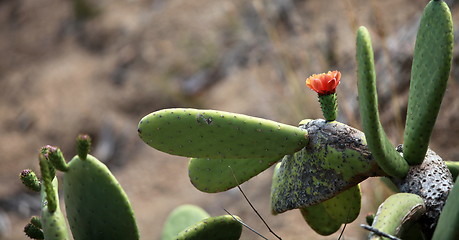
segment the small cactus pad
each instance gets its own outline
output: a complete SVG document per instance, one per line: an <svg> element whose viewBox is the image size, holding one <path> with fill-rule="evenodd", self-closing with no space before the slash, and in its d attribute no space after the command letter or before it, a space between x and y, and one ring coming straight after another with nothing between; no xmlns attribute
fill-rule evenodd
<svg viewBox="0 0 459 240"><path fill-rule="evenodd" d="M361 201L361 196L359 186L357 185L341 193L330 199L315 205L300 209L304 218L311 228L315 230L318 234L325 235L329 235L337 231L343 223L349 223L355 220L360 213Z"/></svg>
<svg viewBox="0 0 459 240"><path fill-rule="evenodd" d="M423 199L417 195L408 193L398 193L393 195L392 195L383 202L378 209L373 222L372 227L380 231L396 237L400 237L404 230L408 228L414 222L419 219L426 210ZM383 239L375 234L370 232L369 239Z"/></svg>
<svg viewBox="0 0 459 240"><path fill-rule="evenodd" d="M438 223L433 236L432 240L448 240L459 239L459 228L457 227L459 224L459 205L458 207L459 199L459 181L456 181L451 191L450 192L438 221Z"/></svg>
<svg viewBox="0 0 459 240"><path fill-rule="evenodd" d="M59 148L52 146L48 145L44 147L43 146L42 151L47 159L50 161L55 168L61 171L67 171L68 167L64 157L63 154Z"/></svg>
<svg viewBox="0 0 459 240"><path fill-rule="evenodd" d="M357 32L357 37L358 87L359 105L363 128L366 138L368 142L368 146L373 156L379 165L388 175L401 178L405 176L409 168L407 163L395 149L395 148L390 142L384 131L379 119L377 94L376 87L376 75L374 67L374 63L373 52L369 33L365 27L360 27Z"/></svg>
<svg viewBox="0 0 459 240"><path fill-rule="evenodd" d="M130 240L140 239L133 212L126 194L116 179L105 165L94 157L88 154L85 160L80 159L77 155L69 162L69 169L64 175L64 197L66 204L66 210L70 226L75 240L92 240L96 239L101 240L107 239Z"/></svg>
<svg viewBox="0 0 459 240"><path fill-rule="evenodd" d="M453 43L453 31L451 14L449 8L445 2L441 1L430 1L424 10L417 35L414 53L410 85L406 124L404 135L404 157L410 165L415 165L420 164L423 160L428 147L428 143L437 117L443 96L446 89L448 79L451 66Z"/></svg>
<svg viewBox="0 0 459 240"><path fill-rule="evenodd" d="M24 169L19 175L19 176L23 184L30 189L36 192L39 192L41 188L41 184L38 178L35 173L32 170L28 169Z"/></svg>
<svg viewBox="0 0 459 240"><path fill-rule="evenodd" d="M85 160L87 155L90 151L91 145L91 139L89 135L85 134L81 134L76 137L77 146L76 146L78 157L79 155L80 159Z"/></svg>
<svg viewBox="0 0 459 240"><path fill-rule="evenodd" d="M240 220L237 216L223 215L224 216L213 217L205 219L190 227L184 230L178 234L177 240L202 240L206 239L219 240L238 240L242 232L242 224L234 218L238 218Z"/></svg>
<svg viewBox="0 0 459 240"><path fill-rule="evenodd" d="M192 184L199 190L205 192L212 193L225 191L242 183L257 175L268 168L272 165L280 160L279 158L255 159L218 159L196 158L192 158L189 163L189 177Z"/></svg>
<svg viewBox="0 0 459 240"><path fill-rule="evenodd" d="M179 108L175 109L166 109L154 112L142 118L138 126L139 136L143 141L152 147L164 152L176 155L188 157L222 159L243 159L280 158L287 154L291 154L299 150L308 142L306 131L292 126L264 119L238 114L212 110L203 110Z"/></svg>
<svg viewBox="0 0 459 240"><path fill-rule="evenodd" d="M173 210L168 217L163 228L161 240L175 240L180 232L202 220L210 217L208 213L200 207L193 205L185 204L187 205L182 205Z"/></svg>
<svg viewBox="0 0 459 240"><path fill-rule="evenodd" d="M56 207L53 212L49 210L47 193L46 189L47 185L45 184L42 185L41 194L41 223L44 236L46 240L70 240L69 234L66 223L65 218L59 206L58 189L58 182L56 177L52 181L52 185L53 187L50 193L54 195L54 199L56 199Z"/></svg>
<svg viewBox="0 0 459 240"><path fill-rule="evenodd" d="M363 133L342 123L336 122L327 122L323 120L314 120L310 121L303 121L303 126L309 133L310 142L305 148L292 155L285 156L279 169L279 173L273 181L273 185L271 197L273 211L279 213L292 209L299 208L304 208L322 202L331 198L343 191L355 186L362 181L371 176L382 176L385 174L378 166L367 147Z"/></svg>
<svg viewBox="0 0 459 240"><path fill-rule="evenodd" d="M31 223L28 223L24 228L24 232L29 238L34 239L40 240L44 239L44 235L42 230Z"/></svg>

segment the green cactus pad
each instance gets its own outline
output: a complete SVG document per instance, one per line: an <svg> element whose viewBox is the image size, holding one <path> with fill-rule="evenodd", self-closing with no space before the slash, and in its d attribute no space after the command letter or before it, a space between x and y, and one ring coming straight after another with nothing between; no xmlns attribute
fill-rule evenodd
<svg viewBox="0 0 459 240"><path fill-rule="evenodd" d="M238 221L234 219L231 215L222 215L224 216L213 217L205 219L194 225L186 229L179 233L177 240L202 240L206 239L219 240L238 240L242 232L242 224ZM233 216L237 218L240 220L237 216Z"/></svg>
<svg viewBox="0 0 459 240"><path fill-rule="evenodd" d="M46 190L47 184L42 184L41 195L42 206L41 209L41 223L44 236L46 240L70 240L69 234L66 223L65 218L59 206L58 187L58 182L56 177L52 181L52 188L50 192ZM53 212L48 209L48 201L47 192L49 192L54 195L54 199L56 199L56 207Z"/></svg>
<svg viewBox="0 0 459 240"><path fill-rule="evenodd" d="M363 128L366 138L368 142L368 146L380 167L390 176L401 178L407 174L409 167L406 161L403 159L390 142L384 131L379 119L377 94L376 87L376 75L374 67L374 63L373 52L369 33L365 27L360 27L357 32L357 45L358 85L359 105Z"/></svg>
<svg viewBox="0 0 459 240"><path fill-rule="evenodd" d="M19 175L19 176L22 182L25 186L31 190L36 192L40 192L41 187L41 183L36 175L33 171L29 169L24 169Z"/></svg>
<svg viewBox="0 0 459 240"><path fill-rule="evenodd" d="M175 240L180 232L192 225L193 225L202 220L210 217L208 213L204 210L198 206L192 205L186 204L188 205L182 205L173 210L168 217L163 228L162 237L161 235L161 240Z"/></svg>
<svg viewBox="0 0 459 240"><path fill-rule="evenodd" d="M446 87L451 65L453 42L453 32L451 14L449 9L446 3L442 1L430 1L424 10L417 35L412 68L406 124L404 135L404 157L410 165L419 165L423 160L428 147L428 143L435 123Z"/></svg>
<svg viewBox="0 0 459 240"><path fill-rule="evenodd" d="M327 236L332 234L339 230L343 222L338 221L331 216L327 213L326 208L323 203L319 203L305 208L301 208L300 211L304 219L313 230L320 235Z"/></svg>
<svg viewBox="0 0 459 240"><path fill-rule="evenodd" d="M459 239L459 228L457 227L459 224L459 181L456 180L454 186L450 192L447 200L438 221L437 226L433 235L433 240L450 240Z"/></svg>
<svg viewBox="0 0 459 240"><path fill-rule="evenodd" d="M192 158L189 163L189 177L192 184L199 190L205 192L212 193L225 191L242 183L257 175L268 168L272 165L280 160L279 158L255 159L216 159L196 158Z"/></svg>
<svg viewBox="0 0 459 240"><path fill-rule="evenodd" d="M426 209L423 199L417 195L409 193L399 193L392 195L383 202L378 209L373 222L372 227L380 231L399 238L407 228L408 228L425 213ZM370 233L369 239L382 239L373 233Z"/></svg>
<svg viewBox="0 0 459 240"><path fill-rule="evenodd" d="M166 109L154 112L142 118L138 126L139 137L147 144L161 151L176 155L188 157L222 159L249 159L272 158L280 158L287 154L291 154L302 148L307 142L307 132L299 128L268 120L244 115L219 111L176 108L178 109Z"/></svg>
<svg viewBox="0 0 459 240"><path fill-rule="evenodd" d="M96 239L101 240L107 239L130 240L140 239L133 212L126 194L118 182L105 165L92 156L88 154L85 160L80 159L77 155L69 162L68 170L64 175L64 189L66 206L66 210L70 226L75 240L92 240Z"/></svg>
<svg viewBox="0 0 459 240"><path fill-rule="evenodd" d="M459 174L459 162L453 161L445 161L445 165L446 164L448 168L451 173L453 180L455 180Z"/></svg>
<svg viewBox="0 0 459 240"><path fill-rule="evenodd" d="M318 234L325 235L330 235L337 231L343 223L349 223L355 220L359 214L361 205L361 196L359 186L355 186L330 199L315 205L300 209L301 212L304 218L311 228L315 230Z"/></svg>
<svg viewBox="0 0 459 240"><path fill-rule="evenodd" d="M327 122L323 120L312 120L304 123L303 127L309 132L310 143L303 149L292 155L285 156L279 169L279 173L273 181L273 185L271 197L272 207L273 211L279 213L292 209L307 207L327 200L335 196L341 192L354 186L369 177L374 176L381 176L385 175L376 163L367 147L363 133L342 123L336 122Z"/></svg>

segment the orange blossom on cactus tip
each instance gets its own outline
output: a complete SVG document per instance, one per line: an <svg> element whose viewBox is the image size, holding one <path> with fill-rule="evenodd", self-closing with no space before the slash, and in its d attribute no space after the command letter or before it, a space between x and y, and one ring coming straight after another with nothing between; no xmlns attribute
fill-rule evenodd
<svg viewBox="0 0 459 240"><path fill-rule="evenodd" d="M341 74L339 71L329 71L328 73L316 74L314 74L308 78L307 77L306 84L310 89L311 89L315 91L320 95L327 95L335 93L337 85L338 86L339 85Z"/></svg>

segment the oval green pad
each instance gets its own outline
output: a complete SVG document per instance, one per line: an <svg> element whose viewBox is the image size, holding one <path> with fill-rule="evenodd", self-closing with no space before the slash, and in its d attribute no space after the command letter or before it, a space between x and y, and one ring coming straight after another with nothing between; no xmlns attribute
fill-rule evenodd
<svg viewBox="0 0 459 240"><path fill-rule="evenodd" d="M55 212L52 213L48 210L46 197L45 184L41 185L41 201L42 206L41 213L41 221L43 233L46 240L70 240L69 234L66 223L65 218L59 207L58 186L58 181L56 177L52 182L53 187L53 191L56 197L56 204L57 204Z"/></svg>
<svg viewBox="0 0 459 240"><path fill-rule="evenodd" d="M359 104L362 123L369 149L371 150L373 156L381 168L390 176L402 178L407 174L409 167L407 163L395 149L395 148L390 142L380 122L378 110L378 103L376 87L376 76L374 64L373 50L371 44L370 35L365 27L360 27L357 32L357 61L358 69L357 73L358 77L358 88Z"/></svg>
<svg viewBox="0 0 459 240"><path fill-rule="evenodd" d="M341 193L330 199L315 205L300 209L301 212L308 225L319 234L324 235L330 235L337 231L343 223L349 223L355 220L360 213L361 201L360 187L357 185Z"/></svg>
<svg viewBox="0 0 459 240"><path fill-rule="evenodd" d="M459 182L456 178L455 184L449 194L446 202L438 221L432 240L452 240L459 239L459 228L456 226L459 226Z"/></svg>
<svg viewBox="0 0 459 240"><path fill-rule="evenodd" d="M142 118L138 126L139 136L143 141L152 147L164 152L185 157L208 158L223 159L221 158L237 159L280 158L287 154L291 154L300 149L307 143L307 132L296 127L264 119L238 114L212 110L202 110L178 108L176 109L166 109L154 112Z"/></svg>
<svg viewBox="0 0 459 240"><path fill-rule="evenodd" d="M185 204L187 205L182 205L173 210L169 215L164 225L162 233L161 240L175 240L179 233L190 226L193 225L202 220L210 217L208 213L200 207L193 205Z"/></svg>
<svg viewBox="0 0 459 240"><path fill-rule="evenodd" d="M369 177L374 176L385 176L372 156L367 146L363 133L342 123L336 122L326 122L323 120L312 120L305 123L304 127L309 133L310 143L303 149L292 155L285 156L279 169L279 174L273 181L273 187L271 197L272 207L273 211L278 213L297 208L302 208L317 204L333 197L341 192L354 186Z"/></svg>
<svg viewBox="0 0 459 240"><path fill-rule="evenodd" d="M409 193L397 193L387 198L379 207L374 219L372 226L382 232L395 236L400 237L404 230L410 227L412 223L419 219L426 210L423 199L417 195ZM381 237L370 232L369 239L381 239Z"/></svg>
<svg viewBox="0 0 459 240"><path fill-rule="evenodd" d="M410 165L415 165L419 164L423 161L428 147L428 143L435 123L446 87L451 65L453 42L453 31L451 14L446 3L442 1L430 1L424 10L417 35L414 53L410 85L406 124L404 135L404 157Z"/></svg>
<svg viewBox="0 0 459 240"><path fill-rule="evenodd" d="M177 240L202 240L206 239L213 240L238 240L242 232L242 224L238 221L234 219L232 215L222 215L224 216L213 217L205 219L194 225L184 230L178 235ZM237 218L237 216L233 216Z"/></svg>
<svg viewBox="0 0 459 240"><path fill-rule="evenodd" d="M234 187L244 182L257 175L268 168L272 165L280 160L279 158L265 159L218 159L196 158L192 158L189 163L188 169L189 171L189 177L191 182L198 190L209 193L222 192Z"/></svg>
<svg viewBox="0 0 459 240"><path fill-rule="evenodd" d="M92 156L87 154L87 158L83 161L76 155L69 163L69 169L64 175L64 188L67 217L75 240L92 240L96 239L101 240L108 239L131 240L140 239L133 212L126 194L116 179L105 165Z"/></svg>

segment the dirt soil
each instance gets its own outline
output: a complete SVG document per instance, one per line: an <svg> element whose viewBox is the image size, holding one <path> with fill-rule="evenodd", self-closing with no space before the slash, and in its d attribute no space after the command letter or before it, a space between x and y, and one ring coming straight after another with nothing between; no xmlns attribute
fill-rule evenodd
<svg viewBox="0 0 459 240"><path fill-rule="evenodd" d="M92 154L106 163L127 192L134 209L143 239L159 239L163 223L170 211L181 204L197 204L214 216L225 214L223 208L240 217L248 224L270 239L274 239L236 189L214 195L200 192L190 184L187 174L187 159L165 154L147 146L137 136L137 123L144 115L159 109L171 107L207 108L242 113L295 125L303 118L321 118L315 94L305 88L304 79L312 74L338 69L343 77L338 92L340 103L340 121L359 127L358 104L355 74L355 30L360 25L366 25L371 32L376 55L383 124L394 143L401 143L414 36L418 20L426 1L300 0L247 1L239 0L131 0L71 1L49 0L34 1L16 0L1 0L0 6L0 169L0 240L26 239L21 230L32 214L38 214L38 195L26 190L18 181L18 173L25 168L38 169L37 152L40 147L49 144L61 147L68 161L75 154L74 141L78 133L89 133L94 141ZM339 232L330 236L318 236L305 223L298 210L272 217L269 208L269 193L272 168L242 185L246 194L274 231L285 239L338 239ZM459 102L457 96L459 78L455 60L451 79L430 146L447 160L459 159ZM368 211L374 211L389 192L376 178L362 183L363 205L360 217L345 229L343 239L364 239L366 232L359 227ZM244 230L242 239L261 239L248 230ZM454 18L459 18L458 6L452 6Z"/></svg>

